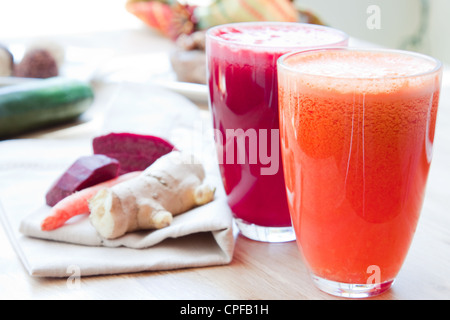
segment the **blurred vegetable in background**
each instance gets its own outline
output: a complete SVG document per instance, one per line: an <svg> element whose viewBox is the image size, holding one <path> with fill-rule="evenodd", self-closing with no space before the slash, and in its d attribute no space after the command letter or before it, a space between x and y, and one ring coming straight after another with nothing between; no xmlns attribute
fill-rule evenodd
<svg viewBox="0 0 450 320"><path fill-rule="evenodd" d="M190 34L196 31L203 30L216 25L235 22L268 21L301 22L317 24L323 24L318 17L310 12L298 10L291 0L214 0L208 5L200 6L182 2L175 0L128 0L126 4L127 11L134 15L149 26L159 31L165 36L175 39L182 34Z"/></svg>

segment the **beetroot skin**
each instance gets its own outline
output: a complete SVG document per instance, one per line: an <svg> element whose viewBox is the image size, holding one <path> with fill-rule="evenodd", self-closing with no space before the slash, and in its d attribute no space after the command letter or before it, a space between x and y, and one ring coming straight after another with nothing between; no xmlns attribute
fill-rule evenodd
<svg viewBox="0 0 450 320"><path fill-rule="evenodd" d="M119 175L135 171L143 171L159 158L164 155L176 149L171 143L159 137L147 135L143 135L128 133L112 133L110 134L98 137L93 140L93 148L94 154L102 154L112 158L117 159L120 163L120 168Z"/></svg>
<svg viewBox="0 0 450 320"><path fill-rule="evenodd" d="M49 206L53 206L66 197L76 192L100 183L117 177L119 173L120 165L118 160L102 155L91 155L89 156L81 157L71 165L49 190L46 196L46 202Z"/></svg>

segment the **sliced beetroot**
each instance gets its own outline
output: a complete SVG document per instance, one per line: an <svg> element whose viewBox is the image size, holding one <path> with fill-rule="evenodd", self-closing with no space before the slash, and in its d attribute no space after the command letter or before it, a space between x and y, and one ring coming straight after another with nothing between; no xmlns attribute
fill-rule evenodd
<svg viewBox="0 0 450 320"><path fill-rule="evenodd" d="M46 198L46 202L49 206L53 206L63 199L77 191L79 191L89 187L114 178L119 175L120 164L118 160L109 157L104 155L91 155L89 156L81 157L70 166L64 173L53 185L47 193Z"/></svg>
<svg viewBox="0 0 450 320"><path fill-rule="evenodd" d="M159 137L148 135L143 135L128 133L113 133L98 137L93 140L93 148L94 154L102 154L118 160L120 163L120 168L119 175L135 171L143 171L159 158L175 149L174 145L167 141Z"/></svg>

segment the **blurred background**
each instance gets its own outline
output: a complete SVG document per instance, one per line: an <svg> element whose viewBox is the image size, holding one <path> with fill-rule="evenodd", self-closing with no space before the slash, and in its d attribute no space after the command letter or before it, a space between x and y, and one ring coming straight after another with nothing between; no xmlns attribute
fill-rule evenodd
<svg viewBox="0 0 450 320"><path fill-rule="evenodd" d="M205 26L229 22L234 19L265 17L269 19L292 17L292 15L277 15L281 12L293 14L303 22L324 24L344 31L355 39L368 43L395 49L402 49L424 53L435 57L450 65L450 0L171 0L0 0L0 43L9 48L13 53L15 61L20 61L29 47L36 43L54 42L64 48L66 74L81 78L101 77L103 81L107 79L147 81L148 75L167 78L167 72L175 71L178 82L204 83L205 72L198 67L204 63L203 52L194 57L192 52L187 53L192 64L191 70L183 60L189 58L180 51L196 51L200 48L186 48L186 40L180 48L172 35L161 31L169 24L182 34L188 34ZM177 47L180 55L177 59L172 58L168 67L164 59L172 47ZM154 58L155 62L150 66L148 56L139 61L136 55L159 53L165 57ZM184 75L198 75L194 79L185 79ZM186 4L197 7L191 11ZM124 58L119 62L116 57ZM147 69L141 67L149 65Z"/></svg>
<svg viewBox="0 0 450 320"><path fill-rule="evenodd" d="M444 0L323 0L296 0L297 6L316 12L326 24L340 29L355 37L392 48L411 50L429 54L450 64L450 0Z"/></svg>
<svg viewBox="0 0 450 320"><path fill-rule="evenodd" d="M295 4L300 8L313 12L326 24L343 30L355 37L388 47L413 50L432 55L446 62L450 62L450 0L295 0ZM118 30L139 29L144 24L124 9L126 0L15 0L0 0L0 42L19 37L33 37ZM209 4L211 0L191 0L190 3L205 5Z"/></svg>

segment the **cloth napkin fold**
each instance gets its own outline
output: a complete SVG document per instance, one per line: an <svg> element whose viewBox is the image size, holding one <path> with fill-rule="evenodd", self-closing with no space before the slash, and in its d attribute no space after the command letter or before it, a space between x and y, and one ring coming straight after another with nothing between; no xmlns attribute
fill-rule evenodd
<svg viewBox="0 0 450 320"><path fill-rule="evenodd" d="M45 194L52 182L72 163L80 156L92 153L91 139L37 140L13 140L0 142L0 220L11 243L30 275L44 277L70 277L76 269L78 276L113 274L221 265L231 262L233 255L236 234L216 164L214 160L215 155L210 153L201 155L205 167L207 178L217 189L215 199L210 203L193 209L175 217L171 225L163 229L134 232L113 240L102 239L90 223L87 215L72 218L61 228L50 232L40 231L41 220L48 215L50 208L45 205ZM123 110L120 103L109 109L102 132L119 132L132 127L132 132L158 135L170 140L181 150L190 148L193 140L203 144L203 150L212 150L210 136L198 131L205 123L199 126L200 118L195 107L187 100L172 93L146 88L146 104L144 110ZM157 100L159 104L149 104L152 100ZM144 124L142 114L149 120ZM152 126L151 119L157 122ZM122 91L122 95L131 93ZM165 119L162 125L160 119Z"/></svg>
<svg viewBox="0 0 450 320"><path fill-rule="evenodd" d="M76 267L79 272L80 276L124 273L155 270L168 270L172 269L226 264L231 262L234 244L234 238L231 224L224 199L217 199L208 204L189 211L176 217L171 225L164 229L131 233L114 240L102 240L91 225L87 216L81 216L60 229L50 232L41 231L39 227L40 222L46 215L49 209L45 206L40 208L21 220L19 228L21 235L17 234L12 228L12 224L7 222L5 226L9 229L8 234L13 236L11 241L30 274L34 276L68 277ZM6 215L1 219L8 221L10 217Z"/></svg>

